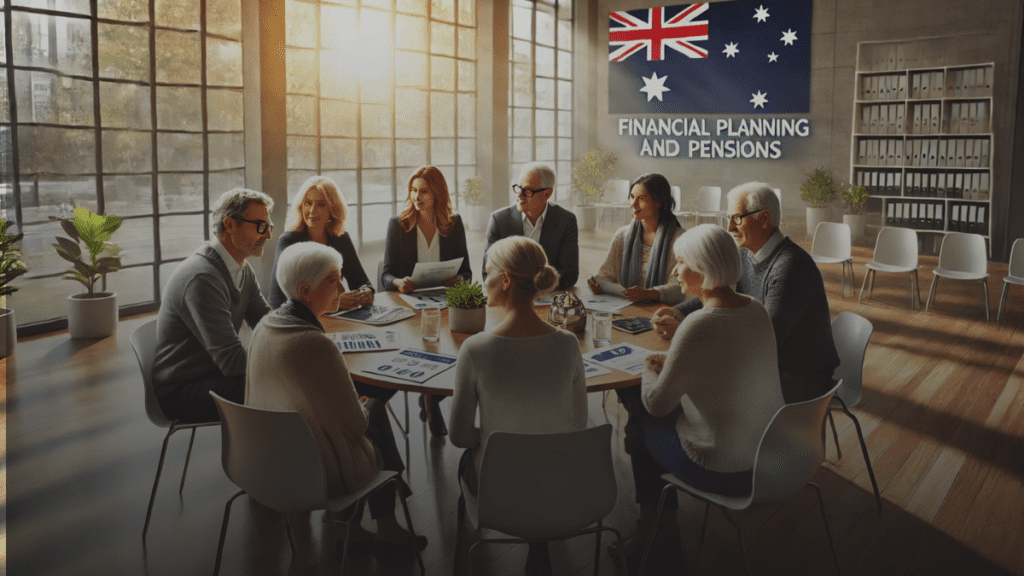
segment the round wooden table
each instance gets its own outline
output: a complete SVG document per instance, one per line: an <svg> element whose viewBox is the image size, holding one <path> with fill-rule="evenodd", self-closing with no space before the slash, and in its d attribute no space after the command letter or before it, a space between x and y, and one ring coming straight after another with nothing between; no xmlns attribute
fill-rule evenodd
<svg viewBox="0 0 1024 576"><path fill-rule="evenodd" d="M321 319L325 329L328 333L367 330L394 330L400 335L402 347L457 356L462 342L472 334L451 332L448 327L448 309L441 312L439 341L426 342L421 337L419 312L413 317L385 326L372 326L347 320L326 317ZM392 389L446 396L453 395L456 368L451 368L439 374L422 384L384 376L367 374L361 372L391 358L397 351L393 350L382 352L352 352L343 354L353 380ZM639 384L641 377L611 368L611 373L586 379L588 392L597 392ZM657 352L667 351L669 342L658 337L654 330L635 335L612 329L611 344L627 343ZM649 317L664 304L637 305L633 304L615 315L623 317ZM578 335L581 353L585 354L598 348L593 345L591 331L591 317L588 315L587 330ZM389 291L375 294L375 304L407 306L397 293ZM486 329L491 329L501 322L504 314L501 308L488 308ZM546 318L549 306L536 307L539 316Z"/></svg>

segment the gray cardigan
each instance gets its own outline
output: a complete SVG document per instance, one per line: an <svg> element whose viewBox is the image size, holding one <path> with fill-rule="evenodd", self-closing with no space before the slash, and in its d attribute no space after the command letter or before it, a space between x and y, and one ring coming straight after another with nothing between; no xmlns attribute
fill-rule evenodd
<svg viewBox="0 0 1024 576"><path fill-rule="evenodd" d="M239 376L245 374L246 352L237 334L244 320L254 329L263 316L271 310L262 295L252 268L247 264L243 265L241 290L232 283L226 264L211 243L206 242L180 264L167 282L158 316L156 349L153 366L153 382L158 396L165 396L179 384L210 376Z"/></svg>

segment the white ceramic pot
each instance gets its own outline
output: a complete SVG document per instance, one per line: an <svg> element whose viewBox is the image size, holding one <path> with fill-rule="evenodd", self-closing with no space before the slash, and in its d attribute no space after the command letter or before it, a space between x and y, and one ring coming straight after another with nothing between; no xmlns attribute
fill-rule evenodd
<svg viewBox="0 0 1024 576"><path fill-rule="evenodd" d="M471 309L463 309L448 307L449 330L453 332L474 333L482 332L486 324L486 307Z"/></svg>
<svg viewBox="0 0 1024 576"><path fill-rule="evenodd" d="M16 345L16 321L14 309L0 308L0 339L0 358L6 358L14 353Z"/></svg>
<svg viewBox="0 0 1024 576"><path fill-rule="evenodd" d="M573 210L576 217L578 230L593 230L596 228L597 216L596 218L597 210L595 206L574 206Z"/></svg>
<svg viewBox="0 0 1024 576"><path fill-rule="evenodd" d="M826 222L830 220L831 209L828 207L814 208L816 207L806 207L806 215L807 233L808 237L813 237L815 231L818 224L822 222Z"/></svg>
<svg viewBox="0 0 1024 576"><path fill-rule="evenodd" d="M858 239L863 237L865 233L866 221L866 214L845 214L843 217L843 223L847 224L850 227L852 239Z"/></svg>
<svg viewBox="0 0 1024 576"><path fill-rule="evenodd" d="M117 328L118 316L116 293L101 292L90 298L85 293L68 296L68 325L71 338L104 338L114 334Z"/></svg>

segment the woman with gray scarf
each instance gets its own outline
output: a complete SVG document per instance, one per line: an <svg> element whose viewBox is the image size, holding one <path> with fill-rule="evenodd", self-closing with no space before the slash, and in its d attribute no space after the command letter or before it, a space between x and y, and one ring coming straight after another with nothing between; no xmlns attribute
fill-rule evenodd
<svg viewBox="0 0 1024 576"><path fill-rule="evenodd" d="M650 300L671 304L682 302L684 296L678 281L671 272L675 262L672 247L675 241L684 231L673 214L675 203L672 197L670 184L665 177L659 174L646 174L633 181L630 188L629 199L634 218L633 222L618 229L614 236L606 259L596 276L588 279L588 285L594 294L602 293L597 278L622 285L624 296L634 302Z"/></svg>

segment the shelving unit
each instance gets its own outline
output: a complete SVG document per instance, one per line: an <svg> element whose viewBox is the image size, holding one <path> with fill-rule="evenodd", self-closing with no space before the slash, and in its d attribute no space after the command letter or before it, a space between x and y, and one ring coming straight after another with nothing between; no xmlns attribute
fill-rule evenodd
<svg viewBox="0 0 1024 576"><path fill-rule="evenodd" d="M957 231L977 233L991 239L991 210L992 156L995 150L991 126L994 63L937 67L907 68L899 45L861 45L858 51L849 182L866 186L871 195L882 199L882 215L885 225L910 228L925 232L942 233Z"/></svg>

